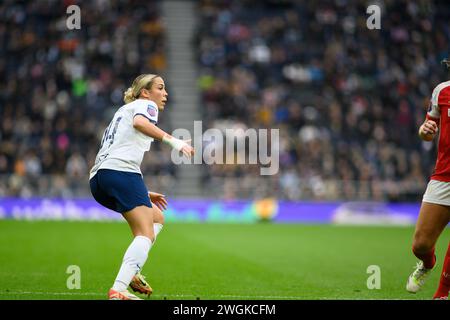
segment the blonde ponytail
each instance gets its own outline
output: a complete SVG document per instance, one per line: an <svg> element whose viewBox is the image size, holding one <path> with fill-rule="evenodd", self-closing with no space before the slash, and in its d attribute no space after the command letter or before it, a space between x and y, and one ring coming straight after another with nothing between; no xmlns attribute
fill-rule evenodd
<svg viewBox="0 0 450 320"><path fill-rule="evenodd" d="M130 103L139 98L142 89L147 88L145 89L150 89L152 85L155 78L159 77L159 75L151 74L143 74L134 79L134 80L131 87L128 88L124 93L124 97L123 99L126 104Z"/></svg>
<svg viewBox="0 0 450 320"><path fill-rule="evenodd" d="M123 99L126 104L133 102L136 98L133 95L133 91L132 87L129 87L124 93L124 99Z"/></svg>

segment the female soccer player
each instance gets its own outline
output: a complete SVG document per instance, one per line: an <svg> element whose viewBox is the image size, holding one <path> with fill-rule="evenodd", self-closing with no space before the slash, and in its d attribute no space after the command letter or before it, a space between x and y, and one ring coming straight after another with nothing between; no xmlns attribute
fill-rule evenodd
<svg viewBox="0 0 450 320"><path fill-rule="evenodd" d="M118 109L104 133L94 165L90 172L90 184L91 192L96 201L108 208L120 213L128 223L134 238L125 253L120 269L112 287L108 292L109 300L142 300L127 290L128 285L136 292L151 294L152 290L140 272L146 261L149 252L163 226L164 218L161 210L166 208L167 202L162 194L148 192L143 180L140 166L145 152L149 150L153 139L161 140L188 157L194 154L194 150L187 142L174 138L156 126L159 112L163 110L168 96L163 79L158 75L144 74L139 76L133 81L132 85L124 94L125 105Z"/></svg>
<svg viewBox="0 0 450 320"><path fill-rule="evenodd" d="M434 89L425 122L419 127L419 134L420 138L426 141L432 140L439 130L438 154L434 172L431 177L424 195L415 231L412 248L414 255L421 260L418 264L414 272L409 276L406 287L408 291L414 293L418 292L423 285L427 277L436 264L435 247L438 238L450 220L450 80L440 84ZM450 288L450 244L444 260L443 270L440 281L439 287L434 295L433 299L447 299ZM450 66L450 62L446 61L447 66Z"/></svg>

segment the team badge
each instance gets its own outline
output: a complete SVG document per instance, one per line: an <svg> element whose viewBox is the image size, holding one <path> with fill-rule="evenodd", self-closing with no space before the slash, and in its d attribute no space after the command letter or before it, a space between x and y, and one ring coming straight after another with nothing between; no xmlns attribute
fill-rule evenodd
<svg viewBox="0 0 450 320"><path fill-rule="evenodd" d="M154 107L155 106L149 105L148 104L147 110L148 114L153 117L157 116L156 115L156 111Z"/></svg>

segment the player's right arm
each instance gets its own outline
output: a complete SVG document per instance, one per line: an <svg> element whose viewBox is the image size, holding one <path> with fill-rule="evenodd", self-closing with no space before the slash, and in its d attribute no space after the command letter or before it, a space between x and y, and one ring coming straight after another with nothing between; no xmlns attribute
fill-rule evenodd
<svg viewBox="0 0 450 320"><path fill-rule="evenodd" d="M422 140L427 141L429 141L433 140L438 130L438 126L436 122L435 121L430 119L426 119L424 123L420 126L419 131L419 136Z"/></svg>
<svg viewBox="0 0 450 320"><path fill-rule="evenodd" d="M175 138L164 131L149 121L147 117L140 115L135 115L133 121L133 127L144 134L155 139L166 143L175 149L182 152L188 158L194 154L194 149L189 144L182 140Z"/></svg>
<svg viewBox="0 0 450 320"><path fill-rule="evenodd" d="M441 89L439 84L433 91L429 107L427 111L426 118L424 122L420 127L418 132L419 136L422 140L429 141L433 140L438 131L439 123L440 119L439 96Z"/></svg>

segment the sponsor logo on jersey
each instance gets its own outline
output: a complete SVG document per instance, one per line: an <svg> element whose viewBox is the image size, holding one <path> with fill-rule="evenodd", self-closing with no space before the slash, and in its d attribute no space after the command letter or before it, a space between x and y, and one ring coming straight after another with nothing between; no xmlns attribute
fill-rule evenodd
<svg viewBox="0 0 450 320"><path fill-rule="evenodd" d="M156 110L154 106L150 105L148 105L147 110L148 114L153 117L157 116L156 115Z"/></svg>

